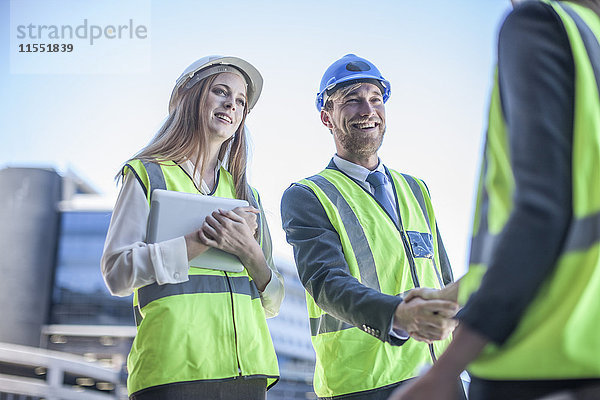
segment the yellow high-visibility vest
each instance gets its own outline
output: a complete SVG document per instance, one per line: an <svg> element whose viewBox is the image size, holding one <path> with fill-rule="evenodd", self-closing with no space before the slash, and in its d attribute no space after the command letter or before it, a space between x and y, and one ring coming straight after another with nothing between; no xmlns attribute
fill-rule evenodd
<svg viewBox="0 0 600 400"><path fill-rule="evenodd" d="M437 288L443 287L438 250L437 229L429 194L423 182L410 176L390 170L399 206L399 213L403 229L399 229L371 195L339 170L327 169L316 175L298 182L312 190L322 205L332 225L339 235L350 274L364 285L389 295L397 295L417 286ZM317 355L314 379L315 392L320 397L330 397L375 389L416 377L424 365L431 364L435 357L440 355L450 340L435 342L432 346L410 339L401 346L394 346L377 338L381 333L365 325L355 327L324 312L307 291L306 296L312 334L312 343ZM417 257L407 257L403 241L413 250Z"/></svg>
<svg viewBox="0 0 600 400"><path fill-rule="evenodd" d="M258 290L245 269L240 273L190 267L189 281L176 284L159 285L155 283L136 289L134 295L134 307L136 311L137 331L128 359L128 390L130 394L149 387L179 382L206 380L226 380L236 378L266 377L269 388L279 380L278 364ZM190 193L199 193L192 180L179 165L169 162L160 165L133 160L124 167L133 172L144 187L149 202L152 190L158 188ZM214 196L236 198L232 176L221 166ZM264 237L261 227L260 246L270 246L270 238ZM253 190L254 199L258 199L258 194Z"/></svg>
<svg viewBox="0 0 600 400"><path fill-rule="evenodd" d="M550 5L562 22L568 35L575 66L575 91L572 172L572 219L564 246L557 260L554 271L544 282L511 335L500 347L493 344L488 345L474 362L469 365L469 371L479 378L493 380L544 380L594 378L600 377L600 127L599 67L598 58L592 59L586 50L586 46L596 46L599 53L600 21L594 12L577 4L543 1ZM510 161L507 130L500 100L497 76L490 104L489 125L486 141L485 157L479 184L469 273L461 279L459 302L466 302L471 293L477 289L489 263L495 237L502 232L512 211L515 181Z"/></svg>

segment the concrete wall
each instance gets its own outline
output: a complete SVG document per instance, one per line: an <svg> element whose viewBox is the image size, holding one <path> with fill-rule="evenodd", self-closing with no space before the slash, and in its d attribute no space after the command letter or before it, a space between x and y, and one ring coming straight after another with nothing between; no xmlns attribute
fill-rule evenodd
<svg viewBox="0 0 600 400"><path fill-rule="evenodd" d="M7 168L0 171L0 342L34 346L39 346L41 329L47 317L53 279L53 271L56 253L59 221L57 206L61 198L61 178L55 171L35 168Z"/></svg>

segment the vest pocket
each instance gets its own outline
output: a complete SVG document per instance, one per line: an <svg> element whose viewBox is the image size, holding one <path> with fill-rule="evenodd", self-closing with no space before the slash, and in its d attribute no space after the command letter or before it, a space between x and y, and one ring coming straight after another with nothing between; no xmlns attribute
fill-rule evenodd
<svg viewBox="0 0 600 400"><path fill-rule="evenodd" d="M411 246L411 250L414 258L425 258L432 259L434 254L434 250L432 236L430 233L423 233L415 231L406 231Z"/></svg>

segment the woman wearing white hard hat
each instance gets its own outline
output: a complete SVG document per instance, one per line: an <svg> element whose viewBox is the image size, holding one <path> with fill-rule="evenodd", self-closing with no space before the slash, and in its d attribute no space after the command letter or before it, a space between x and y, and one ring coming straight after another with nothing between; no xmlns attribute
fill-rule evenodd
<svg viewBox="0 0 600 400"><path fill-rule="evenodd" d="M246 181L247 150L245 118L258 99L262 88L262 76L250 63L235 57L208 56L200 59L188 67L177 81L170 100L168 118L151 142L126 163L119 175L123 178L123 184L114 209L102 259L102 270L107 286L113 295L126 296L133 293L137 331L128 360L128 392L132 400L177 399L265 399L267 389L277 382L279 373L275 353L265 318L277 315L283 296L283 280L272 262L270 236L258 194ZM146 226L153 189L160 189L247 200L250 206L212 213L197 230L181 237L151 244L146 243ZM236 255L243 266L242 272L232 272L218 268L191 268L188 262L212 247Z"/></svg>

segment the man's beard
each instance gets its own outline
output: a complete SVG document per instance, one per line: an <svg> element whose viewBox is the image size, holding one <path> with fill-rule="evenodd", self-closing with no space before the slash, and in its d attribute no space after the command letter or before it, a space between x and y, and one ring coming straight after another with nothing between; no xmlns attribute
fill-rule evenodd
<svg viewBox="0 0 600 400"><path fill-rule="evenodd" d="M385 132L385 126L380 125L379 127L377 136L373 137L370 135L364 135L356 131L356 129L352 130L350 127L346 127L346 129L342 129L334 125L332 129L334 137L337 137L340 144L348 153L364 156L369 156L375 154L381 146Z"/></svg>

